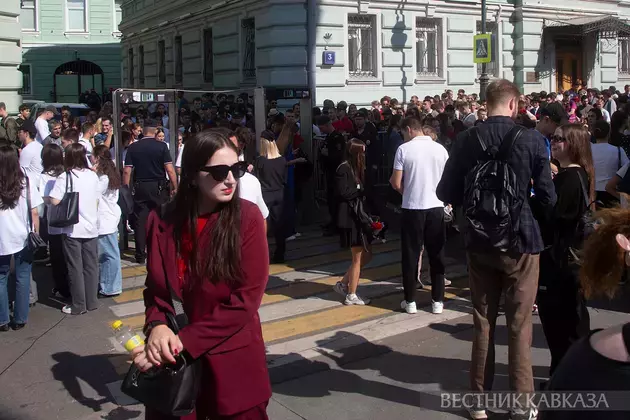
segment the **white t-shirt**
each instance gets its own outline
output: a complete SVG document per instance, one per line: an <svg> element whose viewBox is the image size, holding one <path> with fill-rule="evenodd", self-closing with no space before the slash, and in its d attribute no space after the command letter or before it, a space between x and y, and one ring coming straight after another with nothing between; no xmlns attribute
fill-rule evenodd
<svg viewBox="0 0 630 420"><path fill-rule="evenodd" d="M261 185L258 179L250 173L246 173L239 181L240 184L239 189L239 197L257 205L265 219L269 216L269 211L263 199Z"/></svg>
<svg viewBox="0 0 630 420"><path fill-rule="evenodd" d="M177 168L181 168L181 165L184 148L184 145L182 145L179 150L178 155L176 159L175 167Z"/></svg>
<svg viewBox="0 0 630 420"><path fill-rule="evenodd" d="M42 198L33 184L32 180L30 180L30 189L31 209L27 209L26 188L26 184L22 190L21 195L16 206L12 209L0 210L0 256L12 255L22 250L27 246L26 242L29 230L28 221L28 212L42 204Z"/></svg>
<svg viewBox="0 0 630 420"><path fill-rule="evenodd" d="M44 198L49 197L51 192L54 187L57 177L54 177L45 173L40 175L39 187L39 191L43 199ZM64 233L62 228L51 227L49 224L48 229L48 233L52 235L59 235ZM50 212L50 208L54 205L50 204L47 204L48 212Z"/></svg>
<svg viewBox="0 0 630 420"><path fill-rule="evenodd" d="M605 191L606 183L615 175L618 170L629 162L628 157L623 149L614 146L607 143L597 143L591 145L596 180L595 189L597 191Z"/></svg>
<svg viewBox="0 0 630 420"><path fill-rule="evenodd" d="M35 126L37 133L35 140L41 144L43 144L44 140L50 135L49 122L45 119L41 117L38 117L35 122Z"/></svg>
<svg viewBox="0 0 630 420"><path fill-rule="evenodd" d="M394 170L401 170L403 174L403 196L402 209L425 210L444 206L443 202L436 196L436 188L442 176L446 162L448 158L448 153L444 147L427 136L418 136L398 147L394 161Z"/></svg>
<svg viewBox="0 0 630 420"><path fill-rule="evenodd" d="M27 145L22 148L19 159L19 163L31 181L31 185L38 189L40 184L39 179L43 171L41 156L43 146L36 141L32 141Z"/></svg>
<svg viewBox="0 0 630 420"><path fill-rule="evenodd" d="M88 169L84 169L78 170L76 169L71 171L72 175L73 191L79 193L79 222L75 225L61 229L71 238L94 238L98 237L98 227L97 223L98 215L98 211L97 207L100 196L98 189L98 177L94 172ZM65 194L66 182L66 172L58 177L49 197L61 200Z"/></svg>
<svg viewBox="0 0 630 420"><path fill-rule="evenodd" d="M98 177L98 192L99 196L98 207L98 218L97 222L99 235L109 235L118 231L118 225L120 221L121 213L120 207L118 206L119 190L108 190L109 180L106 175L102 175Z"/></svg>
<svg viewBox="0 0 630 420"><path fill-rule="evenodd" d="M624 178L630 167L630 163L628 163L620 169L617 173L618 176L622 179ZM622 208L630 208L630 202L627 201L624 194L621 194L620 203Z"/></svg>

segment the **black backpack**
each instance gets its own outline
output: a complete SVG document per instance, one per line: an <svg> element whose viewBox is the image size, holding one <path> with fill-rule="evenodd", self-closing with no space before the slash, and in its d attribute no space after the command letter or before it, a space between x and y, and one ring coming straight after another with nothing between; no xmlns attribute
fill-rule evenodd
<svg viewBox="0 0 630 420"><path fill-rule="evenodd" d="M630 167L626 172L625 176L622 179L617 186L617 191L621 193L630 194Z"/></svg>
<svg viewBox="0 0 630 420"><path fill-rule="evenodd" d="M519 188L517 176L508 163L513 146L525 129L520 126L514 126L504 138L499 148L494 147L489 149L480 135L477 126L468 130L471 142L476 137L483 153L477 164L467 175L465 179L464 202L464 210L467 223L467 245L483 249L494 249L504 252L515 248L518 244L519 217L523 203L523 195Z"/></svg>

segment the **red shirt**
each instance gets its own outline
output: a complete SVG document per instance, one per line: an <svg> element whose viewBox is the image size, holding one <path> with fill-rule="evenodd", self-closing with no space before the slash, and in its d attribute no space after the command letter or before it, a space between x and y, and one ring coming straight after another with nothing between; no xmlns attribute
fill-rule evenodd
<svg viewBox="0 0 630 420"><path fill-rule="evenodd" d="M178 270L178 279L180 283L180 287L182 286L188 272L188 265L190 260L190 256L192 252L192 239L187 227L182 233L182 243L180 252L177 260ZM197 225L197 238L199 238L202 232L211 216L211 214L198 216Z"/></svg>
<svg viewBox="0 0 630 420"><path fill-rule="evenodd" d="M349 117L345 116L343 118L334 122L333 121L333 126L337 131L350 133L354 131L354 125L350 119Z"/></svg>

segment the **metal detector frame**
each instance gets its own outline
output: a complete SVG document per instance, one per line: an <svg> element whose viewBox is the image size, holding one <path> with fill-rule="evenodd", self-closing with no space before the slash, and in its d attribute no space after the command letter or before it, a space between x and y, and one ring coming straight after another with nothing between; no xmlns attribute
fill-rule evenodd
<svg viewBox="0 0 630 420"><path fill-rule="evenodd" d="M120 88L113 93L114 132L115 140L114 144L115 158L117 168L121 168L125 165L122 161L122 137L121 116L120 112L121 108L121 100L124 94L131 95L130 97L139 96L140 100L133 99L130 103L144 104L159 103L168 104L169 129L169 149L174 163L177 156L178 130L179 123L178 119L179 109L176 107L178 99L177 94L180 92L202 95L205 93L222 94L230 94L250 91L254 93L255 127L257 142L257 150L259 150L259 142L260 136L266 128L265 93L263 88L258 88L218 91L202 90L166 89L138 89ZM149 100L141 100L149 95L156 100L147 101ZM160 96L163 100L157 100Z"/></svg>

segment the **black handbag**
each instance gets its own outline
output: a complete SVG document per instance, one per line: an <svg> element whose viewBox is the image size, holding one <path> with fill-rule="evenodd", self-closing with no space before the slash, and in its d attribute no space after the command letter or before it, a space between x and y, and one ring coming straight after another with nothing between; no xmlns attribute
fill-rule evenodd
<svg viewBox="0 0 630 420"><path fill-rule="evenodd" d="M129 216L133 214L133 206L134 208L132 192L128 185L122 185L119 190L119 195L118 204L124 217L129 220Z"/></svg>
<svg viewBox="0 0 630 420"><path fill-rule="evenodd" d="M41 237L38 233L33 230L32 208L31 204L30 191L30 182L28 176L25 176L26 182L26 196L27 204L28 226L29 232L27 238L27 245L30 251L34 254L38 252L39 250L47 248L47 244Z"/></svg>
<svg viewBox="0 0 630 420"><path fill-rule="evenodd" d="M73 226L79 222L79 193L73 191L72 171L68 171L66 174L66 184L65 193L60 203L56 205L51 206L48 216L49 226L59 228Z"/></svg>
<svg viewBox="0 0 630 420"><path fill-rule="evenodd" d="M568 249L568 261L569 265L574 267L582 265L582 247L587 238L595 231L597 223L590 208L591 204L593 204L589 199L589 194L587 185L580 172L577 171L581 186L585 205L585 209L577 224L573 242Z"/></svg>
<svg viewBox="0 0 630 420"><path fill-rule="evenodd" d="M175 357L178 362L174 365L165 365L159 368L155 367L145 372L140 371L133 363L121 385L122 392L144 404L146 407L166 415L178 417L193 413L198 396L202 371L201 360L192 360L186 351ZM182 328L188 324L187 316L184 312L182 302L175 293L168 279L167 282L172 300L175 316L170 313L166 313L169 328L176 334Z"/></svg>

